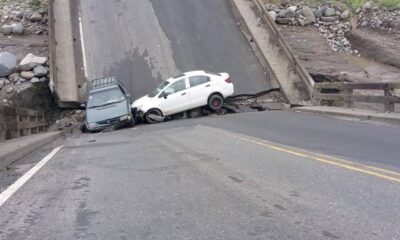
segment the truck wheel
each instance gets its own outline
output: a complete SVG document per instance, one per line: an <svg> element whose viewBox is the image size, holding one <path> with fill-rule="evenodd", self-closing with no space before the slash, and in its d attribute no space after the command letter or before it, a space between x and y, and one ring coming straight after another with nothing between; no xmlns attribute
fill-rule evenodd
<svg viewBox="0 0 400 240"><path fill-rule="evenodd" d="M216 111L222 108L223 102L223 98L220 94L216 93L215 93L211 95L208 100L208 106L211 110Z"/></svg>
<svg viewBox="0 0 400 240"><path fill-rule="evenodd" d="M81 132L84 133L89 133L89 131L84 123L83 123L81 127Z"/></svg>
<svg viewBox="0 0 400 240"><path fill-rule="evenodd" d="M158 123L162 121L156 120L158 119L151 118L150 114L151 115L153 115L161 117L163 116L160 110L156 109L152 109L148 111L145 115L145 119L147 123L152 124Z"/></svg>
<svg viewBox="0 0 400 240"><path fill-rule="evenodd" d="M127 125L127 127L132 128L130 127L135 127L135 118L132 117L132 119Z"/></svg>

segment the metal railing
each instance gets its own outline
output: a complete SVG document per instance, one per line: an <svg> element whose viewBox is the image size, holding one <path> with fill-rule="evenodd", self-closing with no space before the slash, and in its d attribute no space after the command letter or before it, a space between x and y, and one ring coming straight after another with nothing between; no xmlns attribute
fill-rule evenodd
<svg viewBox="0 0 400 240"><path fill-rule="evenodd" d="M43 112L21 108L17 108L6 106L0 104L0 142L14 138L25 136L38 133L44 132L46 128L46 125Z"/></svg>
<svg viewBox="0 0 400 240"><path fill-rule="evenodd" d="M331 83L325 82L323 83L316 83L314 87L314 93L313 100L316 105L320 105L327 101L334 102L341 102L345 104L345 106L350 108L353 107L354 102L375 103L380 104L384 104L385 112L394 112L396 103L400 103L400 97L395 95L394 91L397 89L400 89L400 83L392 82L377 82L361 83L335 82ZM381 95L372 95L369 90L377 91L383 91ZM368 94L354 93L355 90L368 90Z"/></svg>

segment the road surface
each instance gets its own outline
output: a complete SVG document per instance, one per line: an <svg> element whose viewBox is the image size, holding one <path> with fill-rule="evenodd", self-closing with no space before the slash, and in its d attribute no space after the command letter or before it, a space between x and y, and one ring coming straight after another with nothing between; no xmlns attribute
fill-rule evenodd
<svg viewBox="0 0 400 240"><path fill-rule="evenodd" d="M256 93L271 88L269 77L258 62L247 41L239 29L235 20L228 0L197 0L175 1L153 0L86 0L74 5L81 21L83 54L83 63L88 79L114 75L122 79L126 84L133 97L138 98L148 93L162 80L182 72L200 69L217 72L229 72L235 84L237 93Z"/></svg>
<svg viewBox="0 0 400 240"><path fill-rule="evenodd" d="M400 166L398 156L400 127L383 126L283 111L279 112L250 113L176 121L155 125L149 125L107 133L76 135L63 143L63 148L29 181L0 208L0 239L224 239L400 239Z"/></svg>

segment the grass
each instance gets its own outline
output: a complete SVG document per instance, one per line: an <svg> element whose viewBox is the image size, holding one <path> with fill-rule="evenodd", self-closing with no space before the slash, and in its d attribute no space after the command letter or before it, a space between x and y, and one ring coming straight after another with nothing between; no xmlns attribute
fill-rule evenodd
<svg viewBox="0 0 400 240"><path fill-rule="evenodd" d="M380 3L382 6L387 7L395 7L400 5L400 0L382 0L377 2Z"/></svg>

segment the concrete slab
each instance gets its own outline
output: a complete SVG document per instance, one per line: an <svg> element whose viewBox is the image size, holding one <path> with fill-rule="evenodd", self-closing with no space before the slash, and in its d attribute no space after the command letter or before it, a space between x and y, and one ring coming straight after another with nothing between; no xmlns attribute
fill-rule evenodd
<svg viewBox="0 0 400 240"><path fill-rule="evenodd" d="M18 160L37 149L48 143L52 141L58 137L61 136L62 132L48 132L46 133L36 134L24 137L17 138L5 141L6 142L0 142L0 169L4 169L12 163Z"/></svg>

